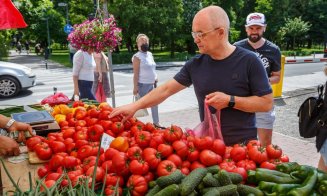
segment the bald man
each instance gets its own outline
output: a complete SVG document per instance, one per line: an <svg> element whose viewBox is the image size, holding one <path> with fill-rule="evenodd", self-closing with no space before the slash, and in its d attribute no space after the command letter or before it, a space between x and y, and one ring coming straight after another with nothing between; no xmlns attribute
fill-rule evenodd
<svg viewBox="0 0 327 196"><path fill-rule="evenodd" d="M242 142L246 142L257 137L257 130L255 126L255 112L261 111L262 112L271 110L273 104L272 91L268 81L267 75L260 59L253 53L247 50L231 45L228 41L228 35L230 22L226 12L221 8L217 6L209 6L199 11L194 17L192 27L192 36L199 49L200 54L188 61L179 72L175 75L173 79L160 86L136 102L114 109L110 116L113 117L119 114L124 114L124 120L133 116L136 111L142 108L147 108L158 104L162 102L167 98L193 84L196 96L198 101L201 121L204 119L204 103L209 104L212 114L221 109L221 127L224 140L227 145L231 145Z"/></svg>

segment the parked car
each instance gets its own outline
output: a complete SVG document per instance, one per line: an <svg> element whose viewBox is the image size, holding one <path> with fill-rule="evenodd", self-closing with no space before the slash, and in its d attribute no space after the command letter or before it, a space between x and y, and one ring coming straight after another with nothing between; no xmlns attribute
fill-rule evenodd
<svg viewBox="0 0 327 196"><path fill-rule="evenodd" d="M33 74L32 69L25 66L19 64L0 61L0 98L7 98L12 97L18 94L22 89L26 89L32 87L36 84L36 77L34 73Z"/></svg>

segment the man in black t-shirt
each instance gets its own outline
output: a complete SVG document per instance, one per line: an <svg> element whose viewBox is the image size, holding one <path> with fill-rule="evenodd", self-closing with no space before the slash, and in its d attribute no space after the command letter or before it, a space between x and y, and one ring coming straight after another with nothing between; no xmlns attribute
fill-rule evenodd
<svg viewBox="0 0 327 196"><path fill-rule="evenodd" d="M261 13L252 13L247 16L245 28L247 33L248 38L235 43L234 45L242 47L251 51L255 52L257 56L261 59L268 76L270 84L276 84L280 81L281 59L281 55L279 47L262 37L266 29L266 25L265 16ZM271 144L272 136L273 124L275 120L275 114L274 107L271 111L267 112L256 112L256 125L258 129L258 134L260 142L264 146Z"/></svg>
<svg viewBox="0 0 327 196"><path fill-rule="evenodd" d="M255 116L254 112L263 112L271 110L273 105L272 92L265 70L261 62L254 53L242 48L231 45L228 41L228 36L230 25L229 19L225 11L221 8L217 6L209 6L199 11L194 17L192 27L192 34L194 41L197 45L201 54L189 60L174 78L149 93L136 102L114 109L110 115L110 118L123 113L125 120L133 116L136 111L142 108L147 108L160 103L170 96L187 87L193 84L199 107L201 120L203 120L204 112L204 103L209 104L212 114L221 109L221 128L225 143L231 145L242 142L246 142L257 137L257 130L255 126Z"/></svg>

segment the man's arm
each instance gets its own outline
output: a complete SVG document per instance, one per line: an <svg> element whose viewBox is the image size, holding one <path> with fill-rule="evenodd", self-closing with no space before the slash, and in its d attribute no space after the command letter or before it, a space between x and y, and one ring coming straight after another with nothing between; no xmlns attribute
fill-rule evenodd
<svg viewBox="0 0 327 196"><path fill-rule="evenodd" d="M187 88L178 82L174 79L168 81L164 84L156 88L137 101L133 103L122 106L114 109L111 113L109 117L111 118L120 114L124 115L124 117L123 122L127 119L132 117L137 110L144 108L148 108L157 105L162 102L170 96L185 88Z"/></svg>
<svg viewBox="0 0 327 196"><path fill-rule="evenodd" d="M270 75L269 80L270 84L275 84L279 83L280 79L280 77L281 71L277 71L279 72L271 72L271 77Z"/></svg>
<svg viewBox="0 0 327 196"><path fill-rule="evenodd" d="M273 106L273 97L271 92L270 94L259 97L260 96L241 97L235 96L235 104L234 108L245 112L266 112L271 110ZM228 107L228 104L230 100L230 95L220 92L215 92L206 96L205 102L211 106L217 109L222 109Z"/></svg>

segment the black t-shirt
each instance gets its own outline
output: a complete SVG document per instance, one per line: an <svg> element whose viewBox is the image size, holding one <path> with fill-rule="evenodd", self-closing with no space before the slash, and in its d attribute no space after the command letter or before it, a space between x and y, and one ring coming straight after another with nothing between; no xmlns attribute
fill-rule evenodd
<svg viewBox="0 0 327 196"><path fill-rule="evenodd" d="M243 97L253 96L251 95L262 96L272 93L265 70L262 65L262 63L253 52L251 52L240 47L236 47L235 51L228 57L222 60L213 60L210 56L203 54L196 56L187 62L180 71L174 77L175 80L181 84L188 87L193 84L200 110L200 116L202 122L204 118L204 100L206 95L218 91L228 94ZM230 145L256 138L257 134L257 130L255 126L255 114L241 111L236 109L229 108L221 109L221 121L222 133L226 144ZM211 112L216 112L212 107Z"/></svg>
<svg viewBox="0 0 327 196"><path fill-rule="evenodd" d="M269 77L271 76L271 72L277 72L281 70L281 55L279 47L277 46L273 43L267 40L265 41L264 45L257 49L255 49L249 44L248 39L244 39L235 43L234 44L234 45L242 47L251 51L255 52L256 54L261 60L264 66Z"/></svg>

